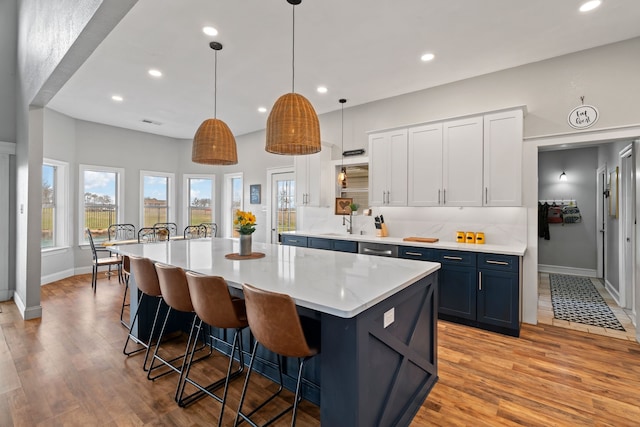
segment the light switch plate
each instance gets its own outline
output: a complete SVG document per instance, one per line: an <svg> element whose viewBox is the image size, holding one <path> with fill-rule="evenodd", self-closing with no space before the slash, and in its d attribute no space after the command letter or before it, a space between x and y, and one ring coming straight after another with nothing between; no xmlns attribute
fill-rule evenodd
<svg viewBox="0 0 640 427"><path fill-rule="evenodd" d="M391 308L391 309L384 313L383 323L383 327L386 328L394 322L395 318L395 308Z"/></svg>

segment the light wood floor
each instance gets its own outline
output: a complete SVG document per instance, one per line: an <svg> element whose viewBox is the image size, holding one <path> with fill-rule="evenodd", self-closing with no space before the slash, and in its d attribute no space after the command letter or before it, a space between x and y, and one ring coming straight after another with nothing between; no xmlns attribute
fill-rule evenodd
<svg viewBox="0 0 640 427"><path fill-rule="evenodd" d="M126 358L121 352L127 331L117 322L122 288L115 280L100 279L96 297L90 289L90 276L78 276L42 287L43 318L39 320L22 321L12 301L0 304L0 426L174 426L213 425L217 419L219 404L209 398L184 409L178 408L172 399L176 378L174 374L154 382L147 381L141 369L141 356ZM548 325L534 326L524 325L519 339L440 321L438 341L439 381L414 419L412 426L637 426L640 422L640 345L630 341L612 339ZM198 364L199 375L218 375L225 367L225 358L216 356ZM298 426L318 425L318 408L303 401ZM229 409L225 415L225 425L231 424L242 384L232 384ZM254 390L272 388L271 382L257 376ZM281 425L287 425L290 419L286 417Z"/></svg>

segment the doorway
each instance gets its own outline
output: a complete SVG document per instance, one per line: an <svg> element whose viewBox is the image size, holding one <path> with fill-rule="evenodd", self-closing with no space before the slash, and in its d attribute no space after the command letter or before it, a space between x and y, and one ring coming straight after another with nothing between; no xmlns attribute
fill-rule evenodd
<svg viewBox="0 0 640 427"><path fill-rule="evenodd" d="M270 232L267 241L275 244L279 243L281 232L296 230L296 221L297 217L295 195L296 183L295 178L295 174L291 168L272 168L267 171L269 186L267 192L268 203L267 220L270 226Z"/></svg>
<svg viewBox="0 0 640 427"><path fill-rule="evenodd" d="M569 322L555 322L548 295L549 273L588 276L628 332L622 333L616 331L610 336L635 337L634 318L631 314L634 298L635 199L633 151L628 142L618 140L549 147L539 150L538 175L538 199L575 199L587 223L581 225L565 223L551 226L551 241L556 240L552 245L539 239L538 264L539 307L538 321L595 333L599 329ZM575 179L574 187L567 187L566 176L570 182ZM550 260L550 252L556 259ZM569 232L572 227L576 233Z"/></svg>

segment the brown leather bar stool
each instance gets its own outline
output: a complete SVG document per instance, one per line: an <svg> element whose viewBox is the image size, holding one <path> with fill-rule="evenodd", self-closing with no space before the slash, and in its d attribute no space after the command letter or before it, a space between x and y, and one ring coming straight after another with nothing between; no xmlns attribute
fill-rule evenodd
<svg viewBox="0 0 640 427"><path fill-rule="evenodd" d="M270 424L289 411L293 409L291 425L295 425L298 404L301 399L299 395L303 370L305 362L320 352L320 323L311 319L300 317L297 312L295 303L289 295L262 290L244 283L243 288L249 326L256 340L253 349L251 359L242 392L234 425L236 426L244 420L253 426L258 426L249 418L274 398L282 391L283 387L281 363L281 357L294 357L299 359L299 368L293 405L284 410L263 425ZM258 344L277 354L280 374L280 387L274 394L247 414L242 413L242 408L255 358Z"/></svg>
<svg viewBox="0 0 640 427"><path fill-rule="evenodd" d="M140 291L137 308L130 326L129 327L129 333L123 349L123 353L128 356L139 353L141 351L146 350L144 359L143 368L146 372L146 367L152 341L158 321L159 314L162 303L162 295L155 267L152 261L148 258L133 256L128 256L131 273L134 276L137 287ZM143 342L131 333L139 317L139 311L144 297L149 298L154 298L158 301L152 327L147 342ZM130 340L142 346L143 347L130 351L126 350Z"/></svg>
<svg viewBox="0 0 640 427"><path fill-rule="evenodd" d="M184 270L182 268L156 263L155 266L163 299L169 307L166 313L150 365L147 377L147 379L154 380L173 372L179 373L182 378L182 370L188 355L188 351L191 347L191 340L197 341L198 335L193 334L197 320L191 298ZM173 359L168 360L162 357L158 354L170 315L172 311L188 313L193 313L193 318L185 351L182 355L174 357ZM170 369L154 376L151 375L152 371L162 367L162 365L155 366L156 359ZM192 362L196 362L212 354L211 348L209 348L209 353L202 356ZM194 351L198 351L204 348L205 344L200 347ZM180 381L176 390L177 396ZM173 363L179 360L182 360L177 364Z"/></svg>
<svg viewBox="0 0 640 427"><path fill-rule="evenodd" d="M184 407L207 395L221 403L218 426L222 425L229 381L238 377L244 370L244 362L242 344L242 330L248 326L244 299L231 296L226 282L222 277L199 275L188 271L186 275L193 306L199 319L196 333L200 332L203 323L216 328L225 329L235 329L233 340L230 350L229 362L226 376L206 386L201 385L189 376L192 361L195 347L195 341L183 371L176 399L179 405ZM183 397L187 382L199 390L189 396ZM228 346L228 343L211 335L210 345L213 346L216 341ZM237 350L239 364L238 368L232 372L234 356ZM224 387L222 397L212 393L223 385Z"/></svg>

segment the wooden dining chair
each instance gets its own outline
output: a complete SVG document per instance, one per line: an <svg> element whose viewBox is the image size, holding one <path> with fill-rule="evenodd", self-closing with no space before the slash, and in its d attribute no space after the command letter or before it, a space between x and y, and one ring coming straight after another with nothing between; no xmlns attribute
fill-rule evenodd
<svg viewBox="0 0 640 427"><path fill-rule="evenodd" d="M205 227L206 229L206 236L204 237L216 237L217 235L217 231L218 227L216 223L208 222L204 222L206 223L201 223L200 225Z"/></svg>
<svg viewBox="0 0 640 427"><path fill-rule="evenodd" d="M207 237L207 230L205 226L201 224L202 225L192 225L185 227L183 234L184 239L192 239L203 238Z"/></svg>

